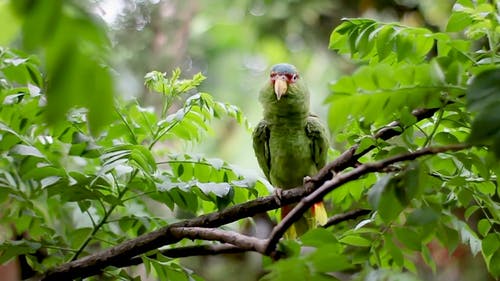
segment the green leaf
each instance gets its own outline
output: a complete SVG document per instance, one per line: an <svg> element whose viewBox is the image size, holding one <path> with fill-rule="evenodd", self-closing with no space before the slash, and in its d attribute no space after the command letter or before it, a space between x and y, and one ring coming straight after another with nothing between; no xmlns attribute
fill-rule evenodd
<svg viewBox="0 0 500 281"><path fill-rule="evenodd" d="M36 147L27 145L19 144L17 145L16 145L11 149L11 153L14 154L25 156L31 156L39 158L45 158L45 157Z"/></svg>
<svg viewBox="0 0 500 281"><path fill-rule="evenodd" d="M472 24L473 20L470 16L470 15L464 12L456 11L451 14L446 27L446 31L449 32L462 32Z"/></svg>
<svg viewBox="0 0 500 281"><path fill-rule="evenodd" d="M372 242L370 240L355 234L351 235L345 236L340 239L339 238L339 242L350 245L355 246L363 247L367 247L371 246Z"/></svg>
<svg viewBox="0 0 500 281"><path fill-rule="evenodd" d="M498 83L500 76L500 69L490 69L482 72L477 75L469 86L466 94L467 104L470 110L481 112L492 103L500 101L500 92L499 94L500 86Z"/></svg>
<svg viewBox="0 0 500 281"><path fill-rule="evenodd" d="M497 233L489 233L482 241L481 245L483 254L487 257L491 256L500 250L500 235Z"/></svg>
<svg viewBox="0 0 500 281"><path fill-rule="evenodd" d="M500 78L500 69L491 69L482 72L475 77L467 91L467 103L470 110L479 112L472 122L472 126L471 133L469 137L469 142L476 144L492 144L495 155L499 158L500 156L500 115L498 111L500 104L500 87L497 82Z"/></svg>
<svg viewBox="0 0 500 281"><path fill-rule="evenodd" d="M386 222L390 222L399 216L399 215L404 208L401 202L401 200L398 196L396 191L397 187L397 181L392 178L392 175L386 175L379 180L371 189L368 194L368 199L371 205L375 208L382 219Z"/></svg>
<svg viewBox="0 0 500 281"><path fill-rule="evenodd" d="M347 256L334 245L329 244L319 248L306 258L311 261L315 270L319 272L335 272L347 270L353 268L354 266Z"/></svg>
<svg viewBox="0 0 500 281"><path fill-rule="evenodd" d="M206 194L208 195L208 194L212 193L219 197L223 197L228 195L231 189L231 187L228 183L222 182L224 183L213 183L215 182L203 183L199 182L195 184L198 187Z"/></svg>
<svg viewBox="0 0 500 281"><path fill-rule="evenodd" d="M489 220L487 219L482 219L478 222L477 227L478 231L480 235L481 235L484 237L487 235L490 230L492 226Z"/></svg>
<svg viewBox="0 0 500 281"><path fill-rule="evenodd" d="M421 255L425 263L431 268L433 273L436 273L436 264L434 260L428 247L427 246L423 246L422 248Z"/></svg>
<svg viewBox="0 0 500 281"><path fill-rule="evenodd" d="M384 236L384 246L386 247L394 262L401 267L403 266L404 262L404 258L401 247L396 246L394 242L393 241L392 235L388 233L387 232Z"/></svg>
<svg viewBox="0 0 500 281"><path fill-rule="evenodd" d="M468 220L474 212L475 212L480 209L480 207L476 205L471 205L473 206L468 207L465 212L464 215L465 219Z"/></svg>
<svg viewBox="0 0 500 281"><path fill-rule="evenodd" d="M446 132L440 132L436 134L433 139L437 144L444 145L459 143L459 141L456 136L450 133Z"/></svg>
<svg viewBox="0 0 500 281"><path fill-rule="evenodd" d="M74 230L69 234L71 238L70 240L72 247L76 248L81 246L83 242L87 239L88 235L92 232L93 228L89 227L85 227L83 228L78 228Z"/></svg>
<svg viewBox="0 0 500 281"><path fill-rule="evenodd" d="M499 278L500 276L500 251L496 251L490 258L488 264L489 271L495 278Z"/></svg>
<svg viewBox="0 0 500 281"><path fill-rule="evenodd" d="M342 129L351 119L358 120L362 118L364 123L370 124L374 122L387 123L393 120L395 115L399 115L403 111L411 110L417 107L440 107L439 92L447 90L447 86L439 84L444 83L436 79L435 70L429 63L425 63L414 65L403 64L394 66L383 63L374 65L362 66L351 75L342 77L330 86L331 94L325 101L330 104L329 117L330 128L334 131Z"/></svg>
<svg viewBox="0 0 500 281"><path fill-rule="evenodd" d="M296 258L290 258L288 259L281 259L277 262L271 265L268 269L272 269L269 274L266 275L260 280L265 281L296 281L307 280L310 274L309 270L304 261L300 260Z"/></svg>
<svg viewBox="0 0 500 281"><path fill-rule="evenodd" d="M439 217L439 213L438 213L434 210L430 208L424 208L420 209L417 209L410 213L407 217L407 224L410 225L427 225L432 224L438 221Z"/></svg>
<svg viewBox="0 0 500 281"><path fill-rule="evenodd" d="M31 241L25 240L20 240L18 241L5 241L0 244L0 264L3 264L12 259L20 255L30 254L34 254L37 250L41 248L42 245L38 242Z"/></svg>
<svg viewBox="0 0 500 281"><path fill-rule="evenodd" d="M421 237L417 232L410 228L404 227L398 227L393 229L394 233L398 240L410 249L416 251L420 251L422 247L422 244Z"/></svg>
<svg viewBox="0 0 500 281"><path fill-rule="evenodd" d="M326 229L322 228L315 228L308 231L303 235L301 236L301 240L303 244L308 246L319 247L324 245L331 244L338 245L338 242L336 238L332 233L332 232ZM340 252L340 247L336 250Z"/></svg>

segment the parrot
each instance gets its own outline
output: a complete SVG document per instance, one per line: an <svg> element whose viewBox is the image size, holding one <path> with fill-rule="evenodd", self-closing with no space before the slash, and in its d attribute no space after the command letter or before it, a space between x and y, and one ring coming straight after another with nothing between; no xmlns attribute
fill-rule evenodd
<svg viewBox="0 0 500 281"><path fill-rule="evenodd" d="M305 84L302 80L295 66L287 63L280 63L271 67L269 80L259 93L259 101L263 108L263 119L258 123L253 132L253 147L258 164L268 180L278 193L278 198L282 189L291 189L302 185L321 169L326 163L329 142L325 128L320 121L318 117L311 114L309 108L309 92ZM314 204L308 212L288 229L285 238L295 239L310 229L326 223L327 215L324 204L320 201ZM281 220L292 210L295 205L281 207Z"/></svg>

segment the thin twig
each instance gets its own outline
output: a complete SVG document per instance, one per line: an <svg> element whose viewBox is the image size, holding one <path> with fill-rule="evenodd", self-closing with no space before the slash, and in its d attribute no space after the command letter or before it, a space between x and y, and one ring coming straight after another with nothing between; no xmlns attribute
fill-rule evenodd
<svg viewBox="0 0 500 281"><path fill-rule="evenodd" d="M326 228L331 226L336 225L342 222L360 217L368 214L372 211L371 210L365 209L357 209L344 213L335 215L328 219L327 221L322 227Z"/></svg>
<svg viewBox="0 0 500 281"><path fill-rule="evenodd" d="M428 147L409 153L398 155L376 162L363 164L348 172L336 174L332 179L327 181L312 193L302 199L272 231L265 253L273 257L277 244L288 228L296 221L316 202L320 201L327 194L343 184L356 179L365 174L378 171L394 163L403 161L412 160L422 156L435 154L448 151L459 151L471 146L468 144L455 144L451 145L438 147Z"/></svg>

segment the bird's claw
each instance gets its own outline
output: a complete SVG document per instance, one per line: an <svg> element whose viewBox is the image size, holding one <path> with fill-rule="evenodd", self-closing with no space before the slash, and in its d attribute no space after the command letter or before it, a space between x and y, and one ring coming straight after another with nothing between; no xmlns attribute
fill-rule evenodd
<svg viewBox="0 0 500 281"><path fill-rule="evenodd" d="M308 183L313 181L312 177L308 176L305 176L303 179L303 183L304 185Z"/></svg>
<svg viewBox="0 0 500 281"><path fill-rule="evenodd" d="M276 203L280 206L281 206L282 190L281 188L275 188L273 193L274 193L275 196L274 197Z"/></svg>

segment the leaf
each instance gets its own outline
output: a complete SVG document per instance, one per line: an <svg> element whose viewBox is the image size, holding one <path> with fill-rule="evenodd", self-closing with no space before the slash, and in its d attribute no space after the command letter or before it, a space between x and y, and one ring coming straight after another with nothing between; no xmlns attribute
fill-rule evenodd
<svg viewBox="0 0 500 281"><path fill-rule="evenodd" d="M76 248L81 246L82 244L92 232L93 228L89 227L86 227L82 228L78 228L70 232L71 238L70 240L72 247Z"/></svg>
<svg viewBox="0 0 500 281"><path fill-rule="evenodd" d="M477 75L472 81L467 90L466 94L467 104L470 110L481 112L492 103L500 101L500 92L499 94L500 87L498 84L500 77L500 69L490 69L482 72Z"/></svg>
<svg viewBox="0 0 500 281"><path fill-rule="evenodd" d="M467 90L467 104L470 110L479 112L472 122L472 129L468 141L474 144L479 144L484 143L493 145L493 150L498 159L500 156L500 114L498 111L500 104L500 87L497 82L500 78L500 69L491 69L479 73L474 79Z"/></svg>
<svg viewBox="0 0 500 281"><path fill-rule="evenodd" d="M350 245L362 247L367 247L371 246L372 242L372 241L358 235L352 234L354 235L351 235L345 236L340 239L339 238L339 242Z"/></svg>
<svg viewBox="0 0 500 281"><path fill-rule="evenodd" d="M487 235L490 230L492 226L489 220L487 219L480 219L477 225L478 232L484 237L487 236Z"/></svg>
<svg viewBox="0 0 500 281"><path fill-rule="evenodd" d="M308 276L311 275L307 266L303 261L296 258L290 258L288 259L281 259L277 262L273 264L268 268L272 270L260 280L264 281L293 281L308 280Z"/></svg>
<svg viewBox="0 0 500 281"><path fill-rule="evenodd" d="M416 251L420 251L422 247L422 243L420 235L412 229L411 228L399 227L398 227L393 229L395 235L399 241L405 245L410 249Z"/></svg>
<svg viewBox="0 0 500 281"><path fill-rule="evenodd" d="M307 257L307 260L310 260L315 270L319 272L335 272L347 270L355 267L347 257L339 248L332 244L328 244L318 248L318 249Z"/></svg>
<svg viewBox="0 0 500 281"><path fill-rule="evenodd" d="M329 244L339 245L335 252L339 252L341 249L335 236L329 230L322 228L315 228L308 231L303 235L301 236L301 240L303 244L304 245L316 247L320 247Z"/></svg>
<svg viewBox="0 0 500 281"><path fill-rule="evenodd" d="M41 248L41 244L37 242L25 240L12 241L3 241L0 245L0 264L3 264L12 259L20 255L30 254L34 254L37 250Z"/></svg>
<svg viewBox="0 0 500 281"><path fill-rule="evenodd" d="M500 235L497 233L489 233L482 241L481 245L483 254L487 257L489 257L495 253L496 252L500 250Z"/></svg>
<svg viewBox="0 0 500 281"><path fill-rule="evenodd" d="M36 147L27 145L19 144L17 145L16 145L11 149L11 153L14 154L25 156L31 156L39 158L45 158L45 157Z"/></svg>
<svg viewBox="0 0 500 281"><path fill-rule="evenodd" d="M391 235L387 233L384 236L384 245L385 247L388 251L390 255L391 255L394 262L401 267L403 266L404 262L404 258L403 253L401 247L396 246L393 241L392 235Z"/></svg>
<svg viewBox="0 0 500 281"><path fill-rule="evenodd" d="M404 64L393 66L383 63L370 66L362 66L351 75L342 77L330 86L331 94L325 102L330 104L329 117L329 126L334 132L342 129L349 120L362 120L366 124L371 124L375 122L386 123L392 121L395 115L399 115L403 111L407 111L419 107L427 107L440 106L439 91L445 91L447 87L442 85L442 81L436 80L435 69L428 63L413 65Z"/></svg>
<svg viewBox="0 0 500 281"><path fill-rule="evenodd" d="M208 183L203 183L199 182L195 184L206 194L208 194L212 193L219 197L223 197L229 194L231 187L228 183L222 182L224 183L216 183L212 182Z"/></svg>
<svg viewBox="0 0 500 281"><path fill-rule="evenodd" d="M464 215L465 219L468 220L473 213L480 209L480 207L476 205L471 205L473 206L468 207L465 212Z"/></svg>
<svg viewBox="0 0 500 281"><path fill-rule="evenodd" d="M421 209L417 209L410 213L407 217L407 224L410 225L428 225L436 223L439 219L439 213L430 208L423 208Z"/></svg>
<svg viewBox="0 0 500 281"><path fill-rule="evenodd" d="M488 264L489 271L495 278L499 278L500 276L500 251L496 251L490 258Z"/></svg>
<svg viewBox="0 0 500 281"><path fill-rule="evenodd" d="M368 199L370 203L373 207L377 209L378 213L383 220L388 223L395 219L401 212L404 208L401 202L400 198L398 198L396 191L397 186L396 185L397 182L392 178L392 175L386 175L377 182L371 189L368 194Z"/></svg>
<svg viewBox="0 0 500 281"><path fill-rule="evenodd" d="M401 61L407 60L415 62L422 61L433 46L432 32L424 28L417 28L405 26L397 23L385 23L377 22L371 19L349 19L344 19L341 24L335 28L331 34L330 39L329 48L337 50L341 53L350 53L352 57L365 60L389 61L389 59Z"/></svg>
<svg viewBox="0 0 500 281"><path fill-rule="evenodd" d="M473 20L470 16L470 15L464 12L456 11L452 13L449 19L446 27L446 31L449 32L461 32L463 31L472 24Z"/></svg>
<svg viewBox="0 0 500 281"><path fill-rule="evenodd" d="M65 176L65 170L61 168L57 168L53 166L45 166L41 167L38 167L31 170L23 174L22 177L24 179L31 179L40 180L49 176Z"/></svg>
<svg viewBox="0 0 500 281"><path fill-rule="evenodd" d="M466 223L456 218L453 218L452 221L453 226L460 234L461 239L463 243L467 243L469 246L473 255L476 255L481 249L481 240L477 237L476 233L474 233Z"/></svg>

